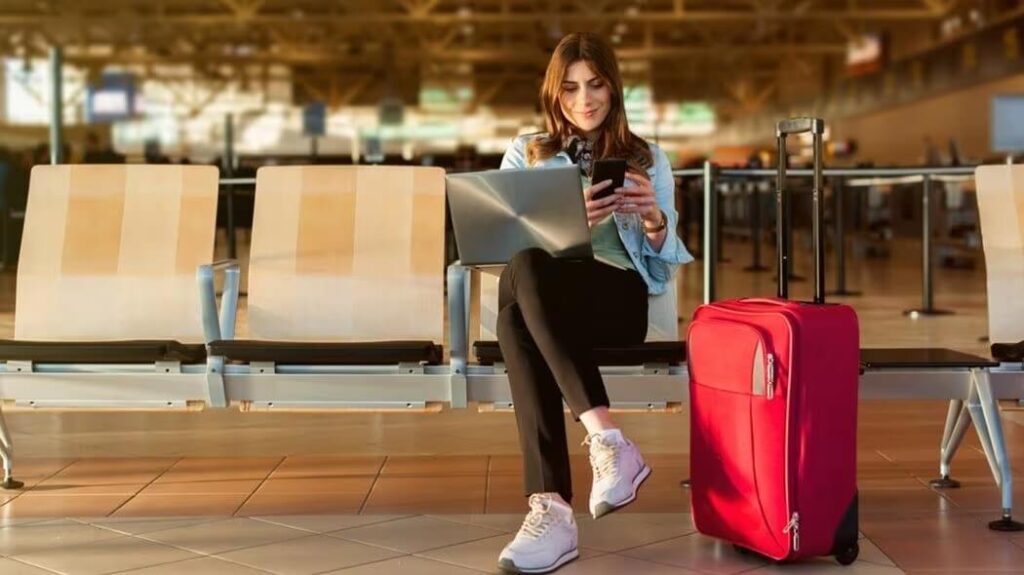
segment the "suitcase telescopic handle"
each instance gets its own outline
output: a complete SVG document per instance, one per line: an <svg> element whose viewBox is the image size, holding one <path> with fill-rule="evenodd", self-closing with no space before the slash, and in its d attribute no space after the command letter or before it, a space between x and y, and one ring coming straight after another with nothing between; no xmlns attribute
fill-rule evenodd
<svg viewBox="0 0 1024 575"><path fill-rule="evenodd" d="M778 169L776 185L776 195L778 274L778 298L789 298L788 286L791 264L790 230L792 225L791 221L790 194L785 185L787 163L786 139L788 135L808 132L812 133L813 145L812 231L814 258L814 303L821 303L825 301L824 253L822 183L822 142L824 130L824 120L816 118L790 118L779 122L777 126L778 154Z"/></svg>

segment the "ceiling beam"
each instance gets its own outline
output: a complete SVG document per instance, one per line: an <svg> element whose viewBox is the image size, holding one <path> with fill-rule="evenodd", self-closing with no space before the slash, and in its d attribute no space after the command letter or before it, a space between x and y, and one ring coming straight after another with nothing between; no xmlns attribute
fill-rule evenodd
<svg viewBox="0 0 1024 575"><path fill-rule="evenodd" d="M251 25L294 23L300 24L372 26L378 24L419 24L448 25L470 23L481 25L545 24L569 17L573 23L585 26L608 22L667 23L703 23L714 22L733 23L763 21L932 21L942 16L937 10L926 8L879 9L853 7L845 10L825 9L796 12L770 9L758 10L640 10L628 13L617 12L553 12L549 10L530 12L484 12L477 10L461 12L437 12L429 3L410 12L377 11L363 11L358 16L340 15L333 11L288 12L261 10L252 14L247 23ZM196 11L167 10L159 16L160 25L175 25L180 24L214 26L238 23L237 14ZM56 23L64 18L59 14L24 12L20 13L0 11L0 24L15 25ZM138 9L130 13L95 11L83 13L78 24L90 25L109 21L111 17L127 20L143 21L155 16L144 9ZM236 3L241 0L221 0Z"/></svg>

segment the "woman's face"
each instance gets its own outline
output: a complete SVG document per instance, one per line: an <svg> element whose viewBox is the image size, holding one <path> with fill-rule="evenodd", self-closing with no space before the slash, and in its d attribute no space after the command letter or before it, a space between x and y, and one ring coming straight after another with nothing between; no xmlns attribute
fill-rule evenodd
<svg viewBox="0 0 1024 575"><path fill-rule="evenodd" d="M568 120L586 135L593 135L602 124L610 111L611 99L610 89L607 83L593 71L585 61L580 60L570 65L562 82L559 97L562 112Z"/></svg>

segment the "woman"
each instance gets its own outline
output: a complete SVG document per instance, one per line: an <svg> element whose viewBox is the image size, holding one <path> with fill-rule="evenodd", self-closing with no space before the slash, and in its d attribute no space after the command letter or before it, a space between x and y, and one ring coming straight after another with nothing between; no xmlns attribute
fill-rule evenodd
<svg viewBox="0 0 1024 575"><path fill-rule="evenodd" d="M499 568L514 573L549 573L577 557L577 530L570 505L572 493L562 400L586 429L593 475L589 509L595 519L629 504L650 472L635 445L626 439L609 416L607 394L592 351L595 346L640 344L646 336L648 295L663 293L677 266L693 260L674 231L677 219L674 207L674 181L666 154L629 131L623 105L623 87L612 47L595 34L570 34L558 44L549 63L541 94L548 133L518 137L506 152L501 169L556 166L577 163L580 167L595 259L583 261L559 260L536 248L514 255L500 278L497 334L509 376L524 461L525 488L531 510L514 540L500 553ZM589 182L594 161L604 158L624 158L628 165L625 185L605 198L592 199L612 181Z"/></svg>

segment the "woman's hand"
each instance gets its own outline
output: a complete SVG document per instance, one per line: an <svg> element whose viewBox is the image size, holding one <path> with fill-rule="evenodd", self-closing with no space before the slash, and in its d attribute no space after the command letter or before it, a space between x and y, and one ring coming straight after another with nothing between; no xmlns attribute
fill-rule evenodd
<svg viewBox="0 0 1024 575"><path fill-rule="evenodd" d="M597 200L592 199L593 195L606 189L612 184L612 180L605 180L584 188L584 194L588 225L592 227L614 212L621 204L622 195L616 192Z"/></svg>
<svg viewBox="0 0 1024 575"><path fill-rule="evenodd" d="M617 211L621 213L638 213L649 227L655 227L661 224L662 215L661 210L657 204L656 197L651 181L647 177L632 173L627 173L625 178L634 184L633 186L620 188L615 191L622 195L622 202Z"/></svg>

